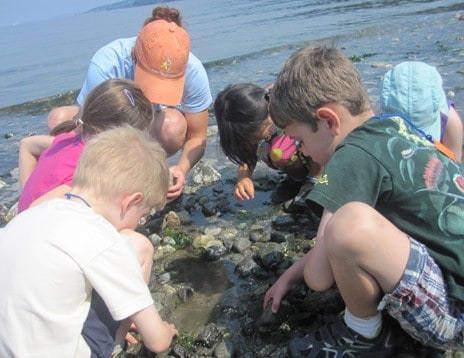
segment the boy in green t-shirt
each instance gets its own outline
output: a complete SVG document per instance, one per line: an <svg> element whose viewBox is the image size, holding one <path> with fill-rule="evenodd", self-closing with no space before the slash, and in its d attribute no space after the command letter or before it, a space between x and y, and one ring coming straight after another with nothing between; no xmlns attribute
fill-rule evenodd
<svg viewBox="0 0 464 358"><path fill-rule="evenodd" d="M303 152L325 168L308 198L324 208L314 248L287 270L265 295L264 307L271 303L274 313L278 310L282 298L298 280L304 279L310 288L318 291L327 290L336 284L346 305L344 316L316 332L292 340L289 345L290 357L317 356L336 352L340 354L387 356L393 354L394 338L390 324L382 316L382 311L388 312L410 336L426 345L442 348L463 348L464 341L464 179L462 166L441 153L413 124L398 116L375 117L370 105L367 92L353 63L336 48L310 47L296 51L281 70L270 98L270 112L274 122L293 138L301 142Z"/></svg>

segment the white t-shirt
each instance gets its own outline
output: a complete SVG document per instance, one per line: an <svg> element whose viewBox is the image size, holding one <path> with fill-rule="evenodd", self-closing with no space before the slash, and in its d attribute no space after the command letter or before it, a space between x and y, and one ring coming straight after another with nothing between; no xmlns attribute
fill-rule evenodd
<svg viewBox="0 0 464 358"><path fill-rule="evenodd" d="M129 240L118 232L108 221L83 204L61 199L54 199L27 210L17 216L5 227L0 230L0 357L69 357L82 356L81 330L89 310L92 287L101 295L114 319L121 320L151 305L153 301L147 286L143 279L141 268Z"/></svg>

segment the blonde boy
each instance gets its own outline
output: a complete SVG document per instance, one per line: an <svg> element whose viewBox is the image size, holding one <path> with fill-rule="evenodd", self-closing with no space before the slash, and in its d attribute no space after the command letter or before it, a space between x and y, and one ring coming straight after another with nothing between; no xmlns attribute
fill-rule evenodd
<svg viewBox="0 0 464 358"><path fill-rule="evenodd" d="M277 311L282 298L296 281L303 279L314 290L326 290L336 284L346 304L344 317L301 338L295 338L288 344L291 357L314 356L337 353L343 356L389 356L393 353L394 337L391 327L382 317L382 311L388 312L410 336L426 345L442 348L462 348L464 333L464 185L463 168L436 149L432 143L401 117L374 117L365 88L353 63L336 48L312 47L299 50L292 55L281 71L270 98L270 112L274 122L302 144L303 153L326 167L308 198L324 207L315 247L285 272L265 295L264 306L272 302L272 311Z"/></svg>
<svg viewBox="0 0 464 358"><path fill-rule="evenodd" d="M0 319L2 326L0 333L0 356L81 357L90 356L90 351L81 337L82 327L89 310L92 287L101 296L115 320L131 319L136 325L146 346L156 352L166 351L172 340L178 333L174 326L162 320L157 311L143 277L137 258L127 238L118 232L124 229L135 229L140 218L152 208L161 209L165 203L168 184L168 172L164 152L158 144L149 141L142 132L127 126L103 132L89 141L81 155L70 192L65 197L47 201L21 213L0 231L0 281L3 293L0 297Z"/></svg>

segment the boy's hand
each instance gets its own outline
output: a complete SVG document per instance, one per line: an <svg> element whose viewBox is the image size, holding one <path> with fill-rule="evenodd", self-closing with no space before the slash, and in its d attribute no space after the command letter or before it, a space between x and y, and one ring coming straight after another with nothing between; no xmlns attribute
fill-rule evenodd
<svg viewBox="0 0 464 358"><path fill-rule="evenodd" d="M127 333L125 338L126 342L130 344L134 344L138 343L137 339L130 333L130 331L134 331L137 332L137 329L134 323L132 322L129 328L129 332Z"/></svg>
<svg viewBox="0 0 464 358"><path fill-rule="evenodd" d="M255 191L253 182L251 178L245 177L238 181L238 182L235 188L234 195L236 199L243 200L248 200L254 198Z"/></svg>
<svg viewBox="0 0 464 358"><path fill-rule="evenodd" d="M286 279L282 275L271 288L266 292L265 297L263 303L263 311L267 308L270 303L271 305L271 312L276 313L279 311L280 305L282 299L288 292L292 287Z"/></svg>
<svg viewBox="0 0 464 358"><path fill-rule="evenodd" d="M172 333L173 338L174 337L178 337L179 335L179 333L174 324L170 323L169 323L165 321L165 324Z"/></svg>

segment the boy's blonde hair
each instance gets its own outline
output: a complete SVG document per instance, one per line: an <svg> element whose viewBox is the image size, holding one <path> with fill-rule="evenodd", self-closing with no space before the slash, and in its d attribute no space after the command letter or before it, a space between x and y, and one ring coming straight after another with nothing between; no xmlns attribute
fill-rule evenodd
<svg viewBox="0 0 464 358"><path fill-rule="evenodd" d="M105 131L97 135L88 141L79 160L73 179L73 186L87 190L94 196L106 201L111 201L123 195L141 192L143 196L142 201L136 205L140 207L147 207L159 210L165 205L167 192L169 184L169 173L164 149L156 142L150 139L146 133L126 125Z"/></svg>
<svg viewBox="0 0 464 358"><path fill-rule="evenodd" d="M346 107L353 116L366 112L370 109L369 98L360 75L352 61L345 56L341 51L332 47L318 46L305 48L295 51L286 62L279 74L270 96L270 115L278 127L285 128L289 123L300 122L309 124L315 132L317 129L316 110L327 103L337 103Z"/></svg>

